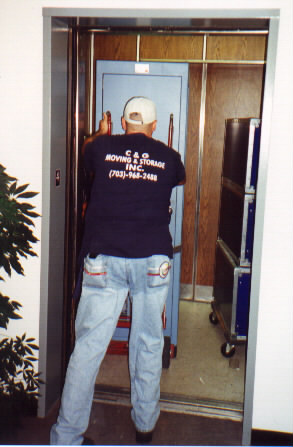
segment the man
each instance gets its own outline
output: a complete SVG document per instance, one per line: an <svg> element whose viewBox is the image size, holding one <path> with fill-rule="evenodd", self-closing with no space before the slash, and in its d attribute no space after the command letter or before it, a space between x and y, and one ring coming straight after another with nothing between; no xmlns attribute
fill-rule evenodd
<svg viewBox="0 0 293 447"><path fill-rule="evenodd" d="M51 445L79 445L83 443L83 434L87 429L91 408L96 377L114 331L128 293L132 304L132 319L129 344L129 366L131 386L132 419L136 429L136 439L138 443L150 442L160 412L159 405L163 342L162 314L168 292L172 253L172 243L169 231L169 207L172 188L185 182L185 170L178 153L161 142L153 139L152 135L156 128L156 109L153 102L143 97L133 97L126 104L121 124L126 134L107 136L107 118L104 113L97 133L84 143L84 164L86 171L94 176L86 217L82 251L84 262L82 290L76 320L76 342L68 367L58 420L51 430Z"/></svg>

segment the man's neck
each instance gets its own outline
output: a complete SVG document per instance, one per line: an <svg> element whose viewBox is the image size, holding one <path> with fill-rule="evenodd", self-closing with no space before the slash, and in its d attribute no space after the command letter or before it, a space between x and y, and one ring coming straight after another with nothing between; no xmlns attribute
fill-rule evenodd
<svg viewBox="0 0 293 447"><path fill-rule="evenodd" d="M152 137L152 133L150 133L142 131L126 131L125 134L128 135L138 134L142 134L146 136L151 138Z"/></svg>

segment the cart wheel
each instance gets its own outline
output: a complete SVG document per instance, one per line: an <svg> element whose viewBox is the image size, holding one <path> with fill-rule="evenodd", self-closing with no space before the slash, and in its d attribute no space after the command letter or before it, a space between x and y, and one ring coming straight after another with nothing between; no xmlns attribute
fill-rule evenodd
<svg viewBox="0 0 293 447"><path fill-rule="evenodd" d="M164 369L168 369L170 365L170 357L171 343L171 339L169 336L165 336L164 339L164 344L162 360L162 366Z"/></svg>
<svg viewBox="0 0 293 447"><path fill-rule="evenodd" d="M170 350L170 355L171 359L174 358L176 358L177 354L177 346L176 346L172 344L171 343Z"/></svg>
<svg viewBox="0 0 293 447"><path fill-rule="evenodd" d="M227 342L221 346L221 352L224 357L228 358L232 357L235 353L235 346L230 344Z"/></svg>
<svg viewBox="0 0 293 447"><path fill-rule="evenodd" d="M212 311L209 315L209 319L212 324L214 325L218 324L219 321L217 315L213 312Z"/></svg>

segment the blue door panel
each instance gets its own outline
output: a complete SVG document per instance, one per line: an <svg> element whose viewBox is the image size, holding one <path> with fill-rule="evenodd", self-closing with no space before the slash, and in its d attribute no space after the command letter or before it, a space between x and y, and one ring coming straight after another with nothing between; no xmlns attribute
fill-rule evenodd
<svg viewBox="0 0 293 447"><path fill-rule="evenodd" d="M183 163L185 156L186 124L188 88L188 64L162 63L139 63L119 61L97 61L96 68L96 129L104 112L110 110L112 121L112 134L124 133L121 126L121 119L126 101L133 96L146 96L155 102L157 109L157 128L152 137L168 144L168 137L170 114L173 114L173 148L180 153ZM170 336L172 344L177 345L178 315L180 284L180 273L181 253L175 253L173 261L173 267L171 271L171 282L166 309L167 323L164 335ZM172 236L174 246L181 246L181 233L183 210L183 187L173 189L171 200L171 206L173 210L170 225L170 232ZM113 339L118 340L125 339L128 330L117 328L114 335Z"/></svg>
<svg viewBox="0 0 293 447"><path fill-rule="evenodd" d="M132 96L145 96L156 102L158 121L157 128L152 137L168 143L168 131L170 112L178 119L180 112L180 102L175 102L173 97L179 97L181 90L181 77L159 76L125 75L118 75L104 74L103 79L103 94L102 111L110 110L112 114L113 130L114 134L122 132L121 123L121 118L124 106L127 100ZM178 125L174 129L173 142L174 146L178 148L178 135L179 137ZM158 98L161 97L167 98L163 101L159 101Z"/></svg>

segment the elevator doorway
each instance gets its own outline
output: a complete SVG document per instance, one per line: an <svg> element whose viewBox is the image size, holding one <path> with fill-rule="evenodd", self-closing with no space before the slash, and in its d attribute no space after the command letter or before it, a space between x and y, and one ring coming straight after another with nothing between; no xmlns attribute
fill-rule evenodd
<svg viewBox="0 0 293 447"><path fill-rule="evenodd" d="M53 181L56 169L61 165L65 167L66 141L73 144L79 143L87 133L87 124L78 126L74 116L72 123L78 127L77 138L69 134L59 118L65 119L74 115L67 111L79 109L72 99L67 110L66 103L66 80L71 73L71 54L66 55L66 46L72 37L72 26L85 26L89 30L94 27L108 31L110 25L120 32L145 30L152 39L153 29L184 33L191 31L212 34L219 31L228 34L227 39L244 43L234 49L228 44L229 52L225 54L218 48L216 36L213 47L217 53L210 55L209 63L220 69L222 63L229 67L237 59L237 55L246 53L247 45L242 40L241 33L265 33L265 40L269 33L268 48L264 59L255 53L247 57L247 65L262 66L267 53L265 80L264 99L261 109L264 115L263 123L265 128L261 145L260 175L259 184L260 201L257 210L256 228L258 236L262 234L262 226L264 218L263 203L266 193L266 182L270 120L277 49L278 21L277 12L270 10L234 10L232 19L228 19L226 10L204 11L195 9L189 11L178 9L175 18L166 10L127 11L121 10L104 10L64 9L44 8L44 144L43 199L44 197L42 244L42 275L43 281L42 294L45 307L40 318L40 369L43 373L46 381L40 400L39 414L44 415L60 395L60 383L62 379L61 367L62 361L59 346L65 336L62 327L62 312L55 312L63 295L62 284L63 272L55 262L57 254L53 238L51 245L50 229L56 233L56 225L61 237L63 225L60 211L65 201L64 188L54 189ZM259 240L255 245L254 262L256 271L252 285L249 340L247 353L248 363L246 374L245 404L243 428L243 444L249 443L252 423L254 370L255 363L259 285L259 273L262 257L262 244ZM246 98L239 94L239 89L232 81L237 78L237 69L233 76L226 76L226 90L222 89L223 83L211 82L212 95L217 89L215 115L224 108L219 105L219 97L234 96L234 101L246 103ZM194 52L194 45L186 45L180 52L180 56L191 61L190 69L197 72L197 67L192 66L193 63L202 66L204 60ZM195 109L189 135L198 135L198 123L206 120L199 120ZM127 50L118 35L118 41L122 45L111 45L117 54L123 49ZM186 164L196 172L197 160L189 160ZM64 315L68 315L67 309L70 305L65 291ZM215 142L211 131L212 127L210 122L207 126L210 141ZM193 83L194 87L201 85L201 75ZM167 46L161 47L168 50L169 59L174 59ZM101 47L107 58L108 46ZM88 77L83 68L79 75ZM159 50L158 46L154 45L150 51ZM190 55L185 53L188 48L193 49ZM65 170L61 171L61 186L63 178ZM192 92L194 100L201 102L201 98L196 98ZM191 398L192 404L199 400ZM65 232L64 246L67 242ZM180 37L173 35L176 41ZM177 400L172 399L174 406ZM64 47L59 46L61 40ZM224 111L226 116L227 106Z"/></svg>
<svg viewBox="0 0 293 447"><path fill-rule="evenodd" d="M182 333L179 337L179 346L190 349L181 360L179 355L171 364L171 369L163 372L162 389L166 400L175 398L181 401L201 401L202 408L213 407L216 413L231 414L236 418L242 418L244 387L245 359L245 346L237 347L237 357L231 360L222 357L220 350L224 337L220 328L212 327L208 318L212 296L214 259L214 252L217 230L221 170L224 136L224 123L226 118L251 116L260 117L261 111L266 33L240 36L226 33L203 37L195 33L185 36L165 34L146 33L142 35L132 34L82 32L78 35L79 51L79 66L77 79L78 91L85 95L79 98L79 115L83 118L78 125L78 138L81 144L85 135L92 133L99 117L89 115L95 101L95 62L102 59L135 60L139 52L139 63L157 62L163 56L157 53L164 49L164 60L173 60L177 50L177 63L182 60L182 51L189 67L189 87L186 167L188 180L185 189L181 275L181 290L187 291L181 294L179 317ZM97 380L98 391L106 396L110 392L128 388L127 379L127 359L114 356L107 356ZM226 58L231 57L231 44L234 58L218 62L212 59L207 62L207 50L218 52L219 44ZM245 41L247 49L246 58L262 57L263 64L250 59L245 62L236 58ZM198 59L193 59L187 54L190 49L198 52ZM126 374L122 379L121 367L123 363ZM205 360L211 355L210 363ZM134 49L134 56L128 49ZM258 51L253 54L257 46Z"/></svg>

